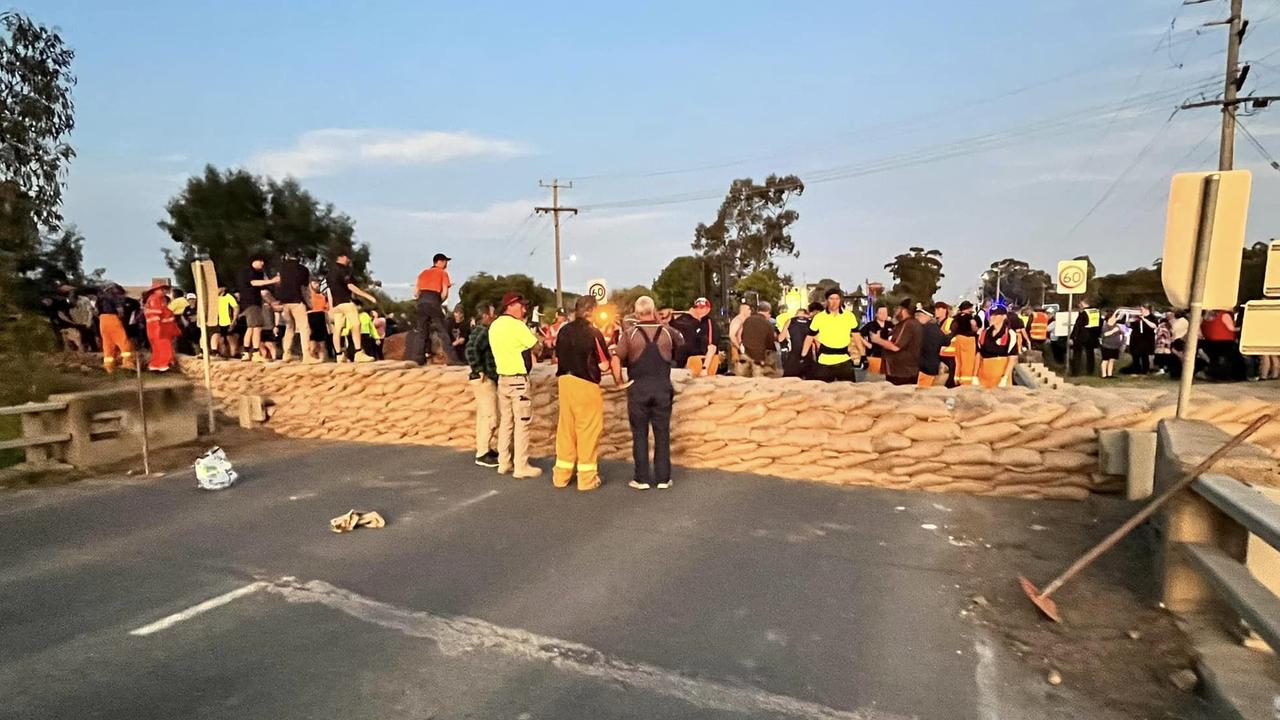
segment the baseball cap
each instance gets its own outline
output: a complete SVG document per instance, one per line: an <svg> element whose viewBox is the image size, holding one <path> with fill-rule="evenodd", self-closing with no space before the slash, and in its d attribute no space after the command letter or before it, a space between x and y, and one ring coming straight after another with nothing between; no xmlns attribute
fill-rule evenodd
<svg viewBox="0 0 1280 720"><path fill-rule="evenodd" d="M523 296L517 292L507 292L502 299L502 306L504 310L511 305L518 303L523 305L527 305L527 302Z"/></svg>
<svg viewBox="0 0 1280 720"><path fill-rule="evenodd" d="M961 302L958 307L959 310L965 310L973 308L973 303L967 300Z"/></svg>
<svg viewBox="0 0 1280 720"><path fill-rule="evenodd" d="M453 259L442 253L436 253L433 257L432 263L442 261L450 261Z"/></svg>
<svg viewBox="0 0 1280 720"><path fill-rule="evenodd" d="M703 297L699 297L693 302L693 307L698 308L711 307L711 303L707 298Z"/></svg>

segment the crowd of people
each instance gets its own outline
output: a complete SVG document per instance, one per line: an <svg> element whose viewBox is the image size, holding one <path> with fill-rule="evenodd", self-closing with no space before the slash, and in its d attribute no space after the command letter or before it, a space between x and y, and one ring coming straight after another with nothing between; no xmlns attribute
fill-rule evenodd
<svg viewBox="0 0 1280 720"><path fill-rule="evenodd" d="M590 295L577 298L571 315L562 311L538 324L533 304L518 292L507 292L499 305L447 310L452 284L447 269L451 259L441 252L415 283L416 314L405 338L404 358L425 365L437 347L445 362L468 365L476 409L475 463L522 479L543 474L529 460L529 429L532 416L529 374L536 361L555 363L559 406L553 485L587 491L599 486L598 447L603 428L605 387L626 392L636 471L629 485L638 490L671 488L670 427L673 399L672 368L687 368L694 376L730 372L745 377L795 377L818 382L855 382L859 376L881 376L894 385L1006 387L1023 352L1038 351L1080 371L1114 377L1119 358L1126 351L1132 359L1122 372L1179 374L1190 324L1182 313L1158 314L1149 306L1101 311L1081 302L1069 332L1056 332L1059 314L1042 307L1007 307L987 301L977 308L971 302L920 304L905 299L892 307L881 305L865 320L851 311L840 288L824 288L821 301L774 314L770 302L742 303L721 339L709 300L698 297L685 312L658 306L650 296L639 297L630 315L605 312ZM136 348L150 347L149 369L167 372L177 353L198 353L203 329L216 356L252 361L366 362L382 358L383 343L401 319L379 314L376 296L355 281L347 254L333 257L324 278L314 277L297 256L286 251L275 268L268 268L266 256L256 256L219 286L208 313L200 311L196 296L157 281L134 300L117 284L81 291L66 285L43 301L51 326L68 351L102 351L104 368L134 367ZM1241 313L1222 310L1205 313L1196 369L1215 379L1280 379L1280 357L1245 358L1239 351Z"/></svg>

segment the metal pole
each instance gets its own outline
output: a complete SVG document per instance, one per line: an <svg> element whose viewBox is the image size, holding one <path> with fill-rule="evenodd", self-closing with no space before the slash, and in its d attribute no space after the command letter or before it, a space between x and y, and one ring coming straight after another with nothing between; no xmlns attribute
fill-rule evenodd
<svg viewBox="0 0 1280 720"><path fill-rule="evenodd" d="M1066 374L1068 377L1072 376L1071 338L1072 320L1072 309L1074 306L1074 293L1068 293L1068 300L1066 312Z"/></svg>
<svg viewBox="0 0 1280 720"><path fill-rule="evenodd" d="M201 345L203 360L203 368L207 397L207 410L208 430L211 434L216 432L216 426L211 385L210 351L207 325L210 309L217 301L210 302L210 295L204 268L200 267L195 274L198 307L197 318L200 323Z"/></svg>
<svg viewBox="0 0 1280 720"><path fill-rule="evenodd" d="M135 353L135 366L137 378L137 383L139 410L142 433L142 450L144 466L144 476L150 476L149 463L149 446L148 433L144 395L144 390L143 375L141 367L141 359L139 355Z"/></svg>
<svg viewBox="0 0 1280 720"><path fill-rule="evenodd" d="M1195 262L1191 279L1189 325L1185 341L1184 356L1176 412L1176 418L1185 419L1191 395L1203 309L1203 302L1220 178L1216 173L1206 177L1204 182L1195 250Z"/></svg>
<svg viewBox="0 0 1280 720"><path fill-rule="evenodd" d="M556 300L557 310L564 309L562 282L561 259L561 247L559 213L558 192L559 187L558 180L553 178L552 185L553 195L552 210L554 229L556 284Z"/></svg>

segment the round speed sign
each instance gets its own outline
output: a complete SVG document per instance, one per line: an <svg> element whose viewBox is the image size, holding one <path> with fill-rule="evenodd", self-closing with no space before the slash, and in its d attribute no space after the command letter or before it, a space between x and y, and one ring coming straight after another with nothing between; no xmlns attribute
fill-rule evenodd
<svg viewBox="0 0 1280 720"><path fill-rule="evenodd" d="M592 282L588 288L588 294L592 296L597 302L605 302L607 291L606 285L602 282Z"/></svg>
<svg viewBox="0 0 1280 720"><path fill-rule="evenodd" d="M1086 261L1063 261L1058 264L1057 281L1057 292L1064 294L1084 294L1087 284L1088 266Z"/></svg>

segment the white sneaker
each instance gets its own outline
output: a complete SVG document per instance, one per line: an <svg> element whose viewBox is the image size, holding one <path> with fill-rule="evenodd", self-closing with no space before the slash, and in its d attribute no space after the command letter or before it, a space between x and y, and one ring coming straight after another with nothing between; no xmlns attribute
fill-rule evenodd
<svg viewBox="0 0 1280 720"><path fill-rule="evenodd" d="M647 483L642 483L637 480L633 480L629 481L628 486L634 489L643 491L651 488L652 486Z"/></svg>
<svg viewBox="0 0 1280 720"><path fill-rule="evenodd" d="M376 360L362 351L356 353L354 360L357 363L364 363L373 362Z"/></svg>
<svg viewBox="0 0 1280 720"><path fill-rule="evenodd" d="M657 483L656 486L659 489L667 489L671 488L672 484L673 483L669 480Z"/></svg>

